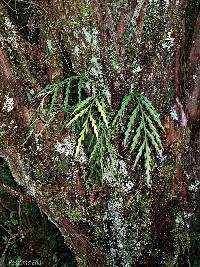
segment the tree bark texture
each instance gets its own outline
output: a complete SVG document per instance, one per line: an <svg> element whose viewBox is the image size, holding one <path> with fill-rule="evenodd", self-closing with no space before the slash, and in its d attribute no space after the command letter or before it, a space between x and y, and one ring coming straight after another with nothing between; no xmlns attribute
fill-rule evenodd
<svg viewBox="0 0 200 267"><path fill-rule="evenodd" d="M0 114L0 154L8 163L17 184L22 186L54 224L58 227L65 239L67 245L75 255L78 266L93 266L97 267L116 266L177 266L180 260L188 262L190 243L190 226L192 218L196 216L199 187L199 161L200 79L200 2L196 0L189 1L183 0L137 0L123 1L69 0L18 1L0 2ZM126 155L120 146L121 138L117 133L112 142L121 155L115 161L116 174L111 174L108 166L102 185L89 189L84 186L88 160L83 148L79 156L73 157L77 137L66 130L59 131L65 114L59 114L54 124L39 134L44 125L43 119L38 121L34 133L27 143L22 144L31 122L31 118L39 104L37 93L45 86L75 74L84 75L96 81L95 85L91 90L105 95L113 113L119 109L123 96L135 90L144 94L155 104L166 130L162 137L164 149L161 159L156 160L152 175L152 188L147 188L142 166L133 170L131 160L126 159ZM86 95L92 92L86 91Z"/></svg>

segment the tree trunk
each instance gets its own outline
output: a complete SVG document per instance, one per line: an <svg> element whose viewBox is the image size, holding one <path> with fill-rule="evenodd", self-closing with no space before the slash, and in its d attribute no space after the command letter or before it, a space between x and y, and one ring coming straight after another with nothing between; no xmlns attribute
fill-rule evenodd
<svg viewBox="0 0 200 267"><path fill-rule="evenodd" d="M85 0L13 1L0 3L0 41L1 45L0 52L0 156L7 161L17 184L23 187L53 223L58 227L65 239L67 245L75 255L78 266L93 266L97 267L112 266L178 266L187 266L189 259L190 239L190 224L196 213L199 188L198 174L200 163L198 152L200 148L199 137L200 103L200 14L200 4L198 0L161 1L157 0L123 1L107 1ZM155 152L151 173L151 186L147 185L144 163L145 155L135 169L133 165L134 156L122 147L123 132L117 131L112 135L112 144L117 152L117 157L114 161L114 172L106 165L103 175L103 182L95 186L87 186L88 155L82 146L79 156L74 156L77 135L67 129L60 131L66 112L58 112L54 122L45 128L44 115L39 108L41 100L37 95L45 86L73 76L81 75L95 81L95 85L90 88L85 87L85 96L103 94L114 117L119 108L123 97L131 92L139 92L146 96L158 110L166 133L161 133L163 146L162 156ZM32 119L35 114L39 116L30 138L24 143L27 133L30 129ZM123 121L127 125L130 114L128 110ZM75 84L72 98L77 96ZM44 99L45 105L52 101Z"/></svg>

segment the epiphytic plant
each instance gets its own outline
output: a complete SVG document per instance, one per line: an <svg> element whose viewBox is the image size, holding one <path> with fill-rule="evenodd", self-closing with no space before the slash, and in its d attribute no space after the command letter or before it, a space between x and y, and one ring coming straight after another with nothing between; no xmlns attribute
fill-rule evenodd
<svg viewBox="0 0 200 267"><path fill-rule="evenodd" d="M40 113L48 114L44 128L48 127L54 120L58 112L66 112L67 114L62 126L64 128L71 126L78 123L78 136L76 151L76 156L79 153L81 145L84 144L89 156L88 174L90 176L95 174L96 180L102 181L105 165L106 158L113 159L115 154L111 142L112 132L112 126L117 124L117 120L122 119L125 114L129 105L136 104L132 110L125 129L123 144L130 152L135 154L133 166L135 167L141 158L144 157L144 164L148 186L151 184L151 176L153 153L154 150L160 156L163 149L159 133L158 128L164 130L160 120L159 115L155 108L149 100L143 94L139 93L133 92L125 96L122 101L121 106L114 119L112 125L109 125L109 121L111 118L111 112L108 111L108 106L106 98L102 95L84 97L84 91L86 86L90 88L96 85L94 81L80 75L73 76L54 84L48 85L37 95L42 98L39 108ZM25 143L31 137L39 117L34 115ZM71 95L75 87L76 91L76 101L72 102ZM46 97L50 98L49 102L45 104ZM123 121L123 127L126 125Z"/></svg>
<svg viewBox="0 0 200 267"><path fill-rule="evenodd" d="M38 97L43 97L41 104L43 106L44 101L46 97L50 95L51 99L49 108L49 112L52 112L53 110L68 111L68 110L71 106L69 103L70 96L70 92L71 94L74 86L78 87L77 88L78 100L78 102L82 102L82 97L84 86L85 88L86 83L90 85L90 84L95 83L91 80L88 80L87 78L80 75L75 75L77 76L72 76L56 83L48 85L38 94ZM61 91L63 88L63 99L62 99L59 104L58 101L61 95Z"/></svg>
<svg viewBox="0 0 200 267"><path fill-rule="evenodd" d="M41 118L41 112L48 118L45 122L45 126L42 128L47 128L54 120L58 112L67 112L66 118L63 122L62 128L66 128L78 122L79 136L76 149L76 156L78 155L81 146L85 141L88 136L90 140L90 144L87 148L89 155L89 170L88 175L90 178L94 173L96 178L100 183L103 176L106 155L110 156L113 152L111 142L111 137L108 119L107 104L105 98L102 96L90 96L84 99L83 95L83 91L86 86L89 87L94 85L94 81L88 79L82 76L73 76L54 84L48 85L38 94L38 97L42 97L38 111L34 115L26 137L25 144L32 135L36 126L37 121ZM77 98L76 103L70 103L71 98L70 95L72 92L74 86L76 88ZM47 97L50 98L49 104L45 104L45 100Z"/></svg>
<svg viewBox="0 0 200 267"><path fill-rule="evenodd" d="M135 159L133 164L134 168L144 154L144 164L146 172L147 185L151 185L151 177L150 173L152 168L152 152L154 148L156 154L161 155L162 149L163 149L160 136L157 128L164 129L161 123L159 115L155 108L149 100L143 94L134 92L125 96L122 101L121 106L113 122L114 125L118 119L123 117L126 111L128 106L133 99L135 101L135 105L133 109L129 118L127 126L125 131L123 143L125 147L129 147L131 152L135 153Z"/></svg>
<svg viewBox="0 0 200 267"><path fill-rule="evenodd" d="M93 173L98 181L101 182L103 177L105 162L106 154L110 157L112 156L112 150L110 130L109 126L108 117L108 113L106 107L107 107L105 99L102 95L97 97L93 96L87 98L78 104L75 109L71 115L71 120L67 123L66 128L72 124L76 121L81 120L81 131L80 131L76 149L76 155L79 153L80 147L86 138L89 133L90 137L90 146L89 167L89 171L88 175L91 176Z"/></svg>

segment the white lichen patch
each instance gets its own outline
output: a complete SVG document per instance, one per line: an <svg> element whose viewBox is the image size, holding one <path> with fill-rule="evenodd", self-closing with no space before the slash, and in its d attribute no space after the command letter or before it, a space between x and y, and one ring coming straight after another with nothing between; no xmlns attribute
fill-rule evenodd
<svg viewBox="0 0 200 267"><path fill-rule="evenodd" d="M64 139L63 143L57 142L55 146L55 151L61 154L65 154L65 156L73 156L74 152L75 152L75 148L76 144L74 141L69 141L68 139Z"/></svg>
<svg viewBox="0 0 200 267"><path fill-rule="evenodd" d="M118 266L116 265L117 259L117 257L120 257L122 264L122 266L131 266L128 264L127 255L128 257L127 252L125 248L126 232L127 225L126 224L123 217L123 209L124 205L123 202L123 198L119 196L119 195L115 193L111 198L108 204L108 216L112 222L112 230L113 234L116 244L114 244L110 242L110 251L112 256L113 266Z"/></svg>
<svg viewBox="0 0 200 267"><path fill-rule="evenodd" d="M4 136L2 135L6 134L6 129L5 131L6 127L6 123L5 125L4 123L0 125L0 136Z"/></svg>
<svg viewBox="0 0 200 267"><path fill-rule="evenodd" d="M8 17L5 17L5 27L10 34L6 39L6 41L12 45L12 46L16 48L18 47L17 38L17 34L15 30L15 28L11 21Z"/></svg>
<svg viewBox="0 0 200 267"><path fill-rule="evenodd" d="M93 28L93 29L89 31L84 27L83 26L82 30L85 37L86 42L92 46L90 47L97 49L99 41L98 40L98 32L96 28Z"/></svg>
<svg viewBox="0 0 200 267"><path fill-rule="evenodd" d="M55 147L55 151L59 153L60 154L64 154L66 157L73 156L75 157L74 160L83 163L87 162L87 157L82 146L80 146L80 149L78 155L75 156L76 144L76 142L72 140L65 138L63 142L62 143L58 142L56 143Z"/></svg>
<svg viewBox="0 0 200 267"><path fill-rule="evenodd" d="M91 43L92 39L92 35L91 32L87 31L88 30L84 27L82 29L87 43L88 42L90 45Z"/></svg>
<svg viewBox="0 0 200 267"><path fill-rule="evenodd" d="M9 112L11 112L14 108L14 100L11 96L10 98L8 95L5 97L5 101L3 106L3 110Z"/></svg>
<svg viewBox="0 0 200 267"><path fill-rule="evenodd" d="M75 156L75 161L77 161L83 164L83 163L87 163L88 159L84 151L83 145L82 147L81 145L79 151L78 155Z"/></svg>
<svg viewBox="0 0 200 267"><path fill-rule="evenodd" d="M175 40L176 39L172 37L172 32L170 31L168 32L167 33L167 34L163 41L162 46L164 48L169 49L174 46Z"/></svg>
<svg viewBox="0 0 200 267"><path fill-rule="evenodd" d="M139 66L137 67L136 68L132 70L133 74L138 73L142 71L142 68Z"/></svg>
<svg viewBox="0 0 200 267"><path fill-rule="evenodd" d="M35 134L35 137L36 147L38 151L42 151L43 147L42 149L42 145L40 141L39 136L38 134Z"/></svg>
<svg viewBox="0 0 200 267"><path fill-rule="evenodd" d="M131 192L132 189L134 185L132 181L128 181L124 184L123 189L125 193L127 193Z"/></svg>
<svg viewBox="0 0 200 267"><path fill-rule="evenodd" d="M115 164L117 168L122 175L127 176L128 174L127 170L127 166L125 162L125 161L117 159L115 162Z"/></svg>
<svg viewBox="0 0 200 267"><path fill-rule="evenodd" d="M189 188L190 191L195 193L198 192L198 191L200 187L200 181L196 181L195 183L190 185Z"/></svg>
<svg viewBox="0 0 200 267"><path fill-rule="evenodd" d="M122 188L124 186L124 182L127 181L128 177L127 165L126 165L125 161L124 161L120 159L114 159L111 166L109 168L105 169L103 180L109 185L112 187L116 187L117 186Z"/></svg>
<svg viewBox="0 0 200 267"><path fill-rule="evenodd" d="M80 53L80 50L78 45L77 44L74 48L74 52L77 57L79 57Z"/></svg>
<svg viewBox="0 0 200 267"><path fill-rule="evenodd" d="M172 108L170 114L173 120L179 121L178 120L178 115L175 108Z"/></svg>

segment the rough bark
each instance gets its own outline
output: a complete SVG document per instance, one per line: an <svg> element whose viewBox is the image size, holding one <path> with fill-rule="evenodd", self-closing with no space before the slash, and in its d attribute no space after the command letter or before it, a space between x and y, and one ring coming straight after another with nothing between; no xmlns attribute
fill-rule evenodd
<svg viewBox="0 0 200 267"><path fill-rule="evenodd" d="M188 225L195 214L196 206L195 201L198 190L199 159L197 155L199 150L200 78L199 60L200 50L200 39L198 9L200 5L197 0L190 3L186 1L87 1L79 0L65 1L51 0L17 4L19 16L26 7L28 12L22 21L12 12L12 2L8 5L0 2L0 21L1 25L0 40L1 45L0 54L0 154L8 163L17 184L21 185L35 200L39 206L59 229L64 237L67 245L73 251L79 266L93 266L97 267L112 266L176 266L180 259L185 257L187 262L190 238ZM167 133L163 134L164 151L161 160L156 160L152 175L152 187L148 188L144 179L143 165L135 170L120 147L120 136L116 136L113 141L120 154L115 163L116 171L115 175L111 174L108 166L102 186L86 189L84 179L86 175L88 159L83 149L78 157L73 157L76 137L67 131L58 131L64 115L60 114L53 125L42 134L38 134L44 125L42 119L37 123L34 134L24 146L23 141L31 121L31 116L40 104L36 95L44 86L69 76L73 73L85 75L97 81L93 93L100 91L105 94L113 113L117 111L123 96L133 90L143 92L154 103L160 114Z"/></svg>

